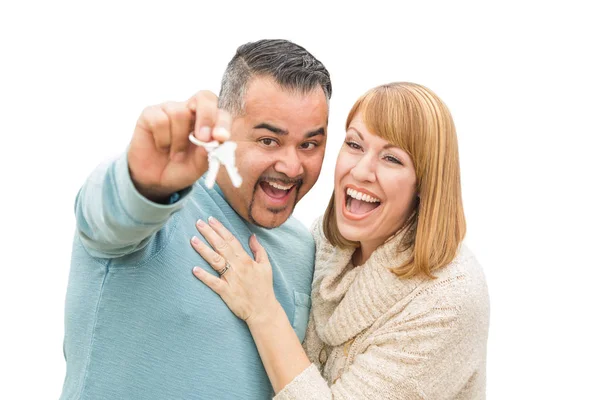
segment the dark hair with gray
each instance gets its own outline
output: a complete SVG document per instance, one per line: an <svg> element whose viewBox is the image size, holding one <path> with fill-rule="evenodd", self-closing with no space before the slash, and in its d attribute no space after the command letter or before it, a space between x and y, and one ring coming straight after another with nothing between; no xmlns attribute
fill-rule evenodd
<svg viewBox="0 0 600 400"><path fill-rule="evenodd" d="M234 116L242 115L244 110L244 99L248 83L256 76L272 77L280 85L286 89L297 90L304 94L319 86L323 89L327 99L331 99L332 87L329 73L323 64L302 47L287 40L262 40L241 45L237 50L235 55L229 63L223 76L219 99L219 107L228 111Z"/></svg>

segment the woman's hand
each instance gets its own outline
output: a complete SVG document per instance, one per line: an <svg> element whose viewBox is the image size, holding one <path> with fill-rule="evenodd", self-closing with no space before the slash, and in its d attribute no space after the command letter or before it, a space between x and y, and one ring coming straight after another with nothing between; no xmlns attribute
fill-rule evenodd
<svg viewBox="0 0 600 400"><path fill-rule="evenodd" d="M211 246L212 249L197 238L192 238L192 245L196 250L222 277L217 277L199 267L193 269L194 275L220 296L235 315L246 321L273 387L277 393L309 366L310 362L283 309L275 297L273 286L272 269L264 248L259 244L255 235L251 236L249 244L254 256L254 260L247 254L239 242L221 223L211 217L208 225L199 219L197 228Z"/></svg>
<svg viewBox="0 0 600 400"><path fill-rule="evenodd" d="M218 272L221 277L217 277L198 267L194 267L193 272L195 276L220 296L234 314L248 323L259 322L267 319L281 306L276 299L273 288L272 270L267 254L253 234L250 239L249 244L254 256L254 260L249 256L235 237L219 222L214 217L210 217L207 224L200 219L196 225L198 230L212 247L208 246L196 237L192 238L191 243L194 248L214 270Z"/></svg>

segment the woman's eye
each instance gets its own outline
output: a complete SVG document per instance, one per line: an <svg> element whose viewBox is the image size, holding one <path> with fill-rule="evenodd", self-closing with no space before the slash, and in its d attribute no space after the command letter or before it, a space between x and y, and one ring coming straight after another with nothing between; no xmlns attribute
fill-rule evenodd
<svg viewBox="0 0 600 400"><path fill-rule="evenodd" d="M261 138L263 139L259 139L259 142L264 145L268 147L272 147L277 144L276 140L271 138Z"/></svg>
<svg viewBox="0 0 600 400"><path fill-rule="evenodd" d="M362 148L357 143L350 141L346 141L347 146L355 150L359 150Z"/></svg>
<svg viewBox="0 0 600 400"><path fill-rule="evenodd" d="M388 155L384 157L385 160L396 164L402 165L402 162L398 159L395 157Z"/></svg>

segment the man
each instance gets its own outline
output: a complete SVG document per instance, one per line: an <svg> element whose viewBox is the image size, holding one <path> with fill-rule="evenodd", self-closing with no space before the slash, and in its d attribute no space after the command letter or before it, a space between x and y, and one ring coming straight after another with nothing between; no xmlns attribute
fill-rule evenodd
<svg viewBox="0 0 600 400"><path fill-rule="evenodd" d="M198 234L194 222L206 223L213 215L235 234L250 255L248 240L253 232L268 252L273 269L274 290L301 341L306 330L315 248L308 231L291 216L295 205L315 183L320 172L325 148L331 82L326 68L302 47L283 40L265 40L241 46L225 71L219 98L209 92L199 92L186 102L163 104L147 108L140 116L126 154L107 166L100 167L91 175L78 194L75 208L77 223L66 302L64 351L68 367L61 399L268 399L273 392L248 329L209 288L199 285L191 270L196 265L214 273L190 245L190 238ZM231 132L231 139L237 143L237 165L243 180L241 187L234 188L224 167L219 172L214 189L207 189L203 176L207 169L207 150L190 142L187 137L192 130L199 141L226 140Z"/></svg>

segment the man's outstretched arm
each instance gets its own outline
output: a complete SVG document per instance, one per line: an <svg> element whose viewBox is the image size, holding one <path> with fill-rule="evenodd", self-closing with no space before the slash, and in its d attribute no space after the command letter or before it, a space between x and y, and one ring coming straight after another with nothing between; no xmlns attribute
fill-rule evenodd
<svg viewBox="0 0 600 400"><path fill-rule="evenodd" d="M161 229L171 216L182 207L192 185L206 172L207 166L206 150L189 142L189 133L193 131L196 138L202 141L227 140L232 118L227 112L217 109L217 96L203 90L187 101L178 103L172 102L146 108L139 118L127 153L110 163L99 167L93 172L79 192L76 200L75 209L78 233L84 246L94 257L113 258L132 253L144 247L154 233Z"/></svg>

